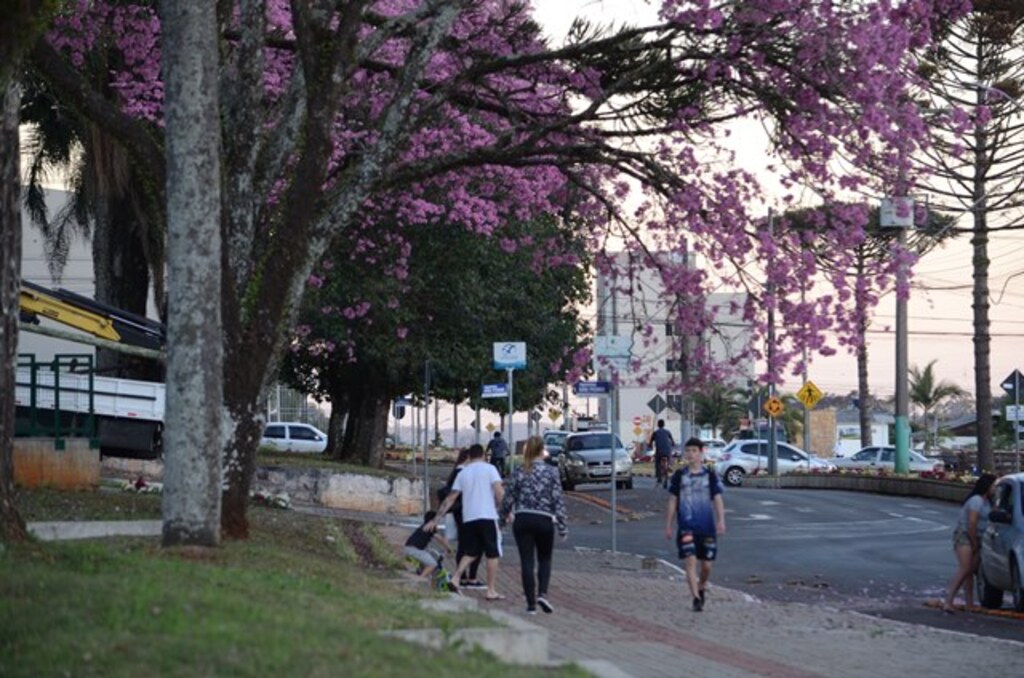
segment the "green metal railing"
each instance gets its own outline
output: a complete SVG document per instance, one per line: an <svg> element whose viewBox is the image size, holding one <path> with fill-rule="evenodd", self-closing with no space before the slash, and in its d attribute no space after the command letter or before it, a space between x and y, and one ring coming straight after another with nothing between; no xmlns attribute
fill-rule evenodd
<svg viewBox="0 0 1024 678"><path fill-rule="evenodd" d="M28 370L29 378L27 383L19 380L17 387L28 387L28 404L19 405L16 420L15 435L23 437L53 437L56 450L65 450L65 438L89 438L91 447L99 446L96 430L94 375L94 357L90 354L57 354L51 362L36 361L35 354L18 354L17 367L19 371ZM88 401L87 412L61 408L62 396L65 403L84 394ZM70 373L87 377L87 388L81 388L77 383L67 384ZM47 399L39 396L52 391L52 408Z"/></svg>

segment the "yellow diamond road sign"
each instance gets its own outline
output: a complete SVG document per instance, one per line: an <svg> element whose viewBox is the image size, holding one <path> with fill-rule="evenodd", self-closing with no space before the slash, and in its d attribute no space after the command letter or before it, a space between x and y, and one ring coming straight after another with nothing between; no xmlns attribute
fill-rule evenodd
<svg viewBox="0 0 1024 678"><path fill-rule="evenodd" d="M797 397L808 409L812 409L822 398L823 394L819 388L811 381L807 381L797 393Z"/></svg>
<svg viewBox="0 0 1024 678"><path fill-rule="evenodd" d="M784 406L782 402L778 397L773 396L767 400L764 406L764 409L766 413L773 417L778 417L783 412Z"/></svg>

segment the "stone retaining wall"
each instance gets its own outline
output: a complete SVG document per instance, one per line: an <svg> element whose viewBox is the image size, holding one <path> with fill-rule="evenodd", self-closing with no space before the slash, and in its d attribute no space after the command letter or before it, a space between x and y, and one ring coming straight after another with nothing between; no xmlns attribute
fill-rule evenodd
<svg viewBox="0 0 1024 678"><path fill-rule="evenodd" d="M422 513L423 479L353 473L340 473L324 468L261 466L256 469L252 490L275 494L285 492L292 500L335 508L388 513L399 515L413 515ZM104 473L133 478L142 476L149 480L162 480L163 464L158 460L145 460L104 457L102 463Z"/></svg>
<svg viewBox="0 0 1024 678"><path fill-rule="evenodd" d="M860 475L798 474L788 474L776 477L767 477L746 476L743 480L743 486L754 488L823 489L872 492L882 494L928 498L960 503L967 497L972 486L964 483L934 480Z"/></svg>

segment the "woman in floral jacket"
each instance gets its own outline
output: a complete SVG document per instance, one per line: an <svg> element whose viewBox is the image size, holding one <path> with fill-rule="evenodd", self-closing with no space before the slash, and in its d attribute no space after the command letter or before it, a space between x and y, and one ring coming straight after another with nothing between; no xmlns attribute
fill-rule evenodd
<svg viewBox="0 0 1024 678"><path fill-rule="evenodd" d="M555 611L547 597L551 573L555 528L563 539L567 538L566 509L557 468L543 462L546 454L542 437L532 435L525 444L523 465L517 468L507 482L500 513L502 525L507 523L510 515L514 515L513 532L520 555L523 591L526 598L528 614L535 614L538 606L547 614Z"/></svg>

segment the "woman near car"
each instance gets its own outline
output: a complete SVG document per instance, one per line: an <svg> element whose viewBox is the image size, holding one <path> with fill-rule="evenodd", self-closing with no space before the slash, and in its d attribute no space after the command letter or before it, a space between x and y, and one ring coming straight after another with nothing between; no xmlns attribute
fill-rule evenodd
<svg viewBox="0 0 1024 678"><path fill-rule="evenodd" d="M556 528L563 539L567 537L566 508L558 473L554 466L543 463L545 452L543 438L533 435L526 441L523 466L516 468L507 484L499 515L502 525L506 524L510 515L514 515L513 532L521 560L522 583L528 614L535 614L538 606L546 613L553 613L553 607L547 598L551 575L554 535Z"/></svg>
<svg viewBox="0 0 1024 678"><path fill-rule="evenodd" d="M963 588L963 597L967 608L973 607L974 581L974 574L977 569L980 555L980 536L986 527L988 514L991 509L990 501L996 479L995 475L986 473L981 475L976 482L971 492L962 504L953 538L953 545L958 563L958 568L950 582L942 608L944 613L954 613L953 603L959 589Z"/></svg>

